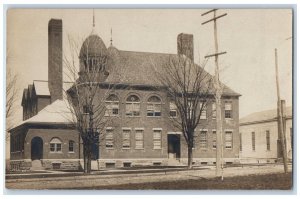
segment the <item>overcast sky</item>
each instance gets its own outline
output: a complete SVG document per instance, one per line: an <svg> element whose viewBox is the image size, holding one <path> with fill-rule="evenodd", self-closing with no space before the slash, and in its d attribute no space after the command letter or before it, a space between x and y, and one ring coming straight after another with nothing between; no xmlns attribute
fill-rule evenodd
<svg viewBox="0 0 300 199"><path fill-rule="evenodd" d="M227 54L220 56L221 80L235 91L241 94L240 101L240 118L253 112L276 108L277 96L276 98L274 48L278 48L278 55L280 86L281 95L288 105L292 105L292 39L287 39L292 37L292 10L286 9L225 9L218 10L218 14L227 13L228 15L218 20L219 51L227 51ZM203 26L201 23L211 18L213 15L201 16L206 10L177 9L169 10L165 9L151 10L142 9L138 10L114 10L96 9L95 14L96 26L94 32L100 36L108 48L110 41L110 33L111 27L113 32L113 45L120 50L169 53L177 53L177 35L182 32L194 35L194 43L195 63L201 61L205 55L214 53L213 23L209 23ZM8 66L13 68L19 75L20 97L17 104L21 104L21 94L23 89L34 80L48 80L48 21L52 18L63 19L63 43L64 53L68 53L68 45L67 36L80 40L88 36L92 30L92 10L81 10L77 9L61 10L54 9L48 10L37 10L9 10L7 17L7 38ZM213 59L211 59L206 68L209 72L213 73L214 67ZM21 121L21 105L17 116Z"/></svg>

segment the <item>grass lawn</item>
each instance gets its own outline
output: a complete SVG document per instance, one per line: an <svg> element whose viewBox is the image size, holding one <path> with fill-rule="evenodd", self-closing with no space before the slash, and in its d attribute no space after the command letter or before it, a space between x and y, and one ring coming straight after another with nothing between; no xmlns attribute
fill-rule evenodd
<svg viewBox="0 0 300 199"><path fill-rule="evenodd" d="M216 178L208 179L203 178L195 179L180 181L160 182L156 182L136 184L117 185L109 186L93 187L89 189L128 190L176 190L206 190L210 189L221 190L290 190L292 187L292 173L286 173L288 174L280 173L273 174L255 175L244 176L228 177L222 181Z"/></svg>

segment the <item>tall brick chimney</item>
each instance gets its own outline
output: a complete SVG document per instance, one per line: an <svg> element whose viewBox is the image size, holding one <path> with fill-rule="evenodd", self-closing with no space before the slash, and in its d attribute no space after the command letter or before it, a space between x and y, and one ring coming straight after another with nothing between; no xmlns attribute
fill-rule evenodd
<svg viewBox="0 0 300 199"><path fill-rule="evenodd" d="M51 19L48 24L48 85L51 97L51 103L58 99L63 99L63 84L62 63L62 20L55 19Z"/></svg>
<svg viewBox="0 0 300 199"><path fill-rule="evenodd" d="M192 34L188 34L182 33L177 36L177 51L179 55L182 54L186 56L192 60L190 61L194 61L194 51L193 36Z"/></svg>

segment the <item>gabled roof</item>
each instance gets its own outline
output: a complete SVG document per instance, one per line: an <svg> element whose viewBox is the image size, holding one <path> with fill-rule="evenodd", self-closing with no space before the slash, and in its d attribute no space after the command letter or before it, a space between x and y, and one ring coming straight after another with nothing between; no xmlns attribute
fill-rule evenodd
<svg viewBox="0 0 300 199"><path fill-rule="evenodd" d="M170 60L172 58L176 58L177 54L156 53L148 52L142 52L126 51L118 50L118 54L115 53L113 59L117 59L112 67L117 67L118 71L113 71L119 74L110 75L110 74L106 81L112 83L120 83L137 85L161 86L161 83L157 81L155 77L157 72L163 73L164 71L163 69ZM223 92L225 95L240 96L240 94L235 92L230 88L224 84L224 88ZM212 75L206 72L210 78Z"/></svg>
<svg viewBox="0 0 300 199"><path fill-rule="evenodd" d="M240 125L252 123L258 123L266 121L276 120L277 118L277 109L271 109L273 110L269 110L258 112L253 113L246 116L240 119ZM288 118L292 118L292 107L287 107L286 110L286 117Z"/></svg>
<svg viewBox="0 0 300 199"><path fill-rule="evenodd" d="M72 124L73 119L71 111L67 101L61 100L57 100L43 109L38 113L38 114L26 120L19 123L15 128L16 128L24 124L42 124L46 123L51 124Z"/></svg>
<svg viewBox="0 0 300 199"><path fill-rule="evenodd" d="M28 97L28 90L26 87L23 91L22 100L21 105L23 106L26 101Z"/></svg>
<svg viewBox="0 0 300 199"><path fill-rule="evenodd" d="M50 96L50 92L48 86L48 81L36 80L35 81L34 79L33 84L35 88L35 91L37 96Z"/></svg>

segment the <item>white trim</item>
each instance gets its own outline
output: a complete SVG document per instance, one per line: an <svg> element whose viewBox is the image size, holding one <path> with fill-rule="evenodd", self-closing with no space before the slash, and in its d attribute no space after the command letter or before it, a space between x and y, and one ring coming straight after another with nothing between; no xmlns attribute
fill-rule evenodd
<svg viewBox="0 0 300 199"><path fill-rule="evenodd" d="M131 132L132 128L128 127L122 127L122 130L130 130Z"/></svg>
<svg viewBox="0 0 300 199"><path fill-rule="evenodd" d="M161 130L162 131L164 129L160 128L152 128L152 130Z"/></svg>
<svg viewBox="0 0 300 199"><path fill-rule="evenodd" d="M60 161L53 161L55 162L51 162L51 164L62 164L62 162Z"/></svg>
<svg viewBox="0 0 300 199"><path fill-rule="evenodd" d="M112 127L106 127L106 130L111 130L115 128Z"/></svg>
<svg viewBox="0 0 300 199"><path fill-rule="evenodd" d="M112 163L116 164L116 160L108 159L104 161L105 165L107 163ZM98 160L100 160L99 158Z"/></svg>
<svg viewBox="0 0 300 199"><path fill-rule="evenodd" d="M224 132L227 131L233 132L235 130L231 129L224 129Z"/></svg>
<svg viewBox="0 0 300 199"><path fill-rule="evenodd" d="M182 132L167 132L168 135L182 135Z"/></svg>
<svg viewBox="0 0 300 199"><path fill-rule="evenodd" d="M197 129L199 130L195 130L198 131L208 131L208 129Z"/></svg>
<svg viewBox="0 0 300 199"><path fill-rule="evenodd" d="M144 130L144 128L134 128L134 130Z"/></svg>

